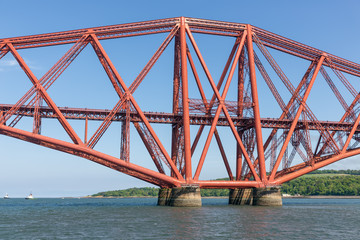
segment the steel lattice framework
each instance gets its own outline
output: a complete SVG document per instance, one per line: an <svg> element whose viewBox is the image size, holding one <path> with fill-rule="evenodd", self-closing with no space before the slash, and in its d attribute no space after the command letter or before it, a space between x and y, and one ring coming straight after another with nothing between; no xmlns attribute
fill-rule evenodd
<svg viewBox="0 0 360 240"><path fill-rule="evenodd" d="M9 136L81 157L162 187L176 187L196 184L202 188L242 188L278 185L339 160L359 154L360 148L357 148L360 116L359 91L355 90L346 76L360 77L360 65L314 48L247 24L235 23L181 17L150 21L29 36L0 39L0 60L8 53L12 54L33 85L25 95L14 104L0 104L0 134ZM106 73L118 97L118 102L111 110L58 107L48 92L51 86L89 43L91 45ZM130 86L126 85L100 41L109 39L144 36L159 33L167 34L166 38ZM171 42L174 44L173 81L173 111L169 113L143 111L133 95L148 73ZM217 35L235 40L219 81L215 81L197 44L194 34ZM306 102L320 72L344 110L339 121L319 121ZM38 79L19 53L20 49L47 47L72 43L71 47L64 55L45 75ZM225 167L229 176L229 181L203 180L199 179L211 142L215 138ZM309 66L296 86L289 79L271 54L271 51L278 51L309 61ZM121 142L119 159L93 149L110 126L115 121L121 122ZM130 127L131 123L137 131L156 167L157 171L130 162ZM259 79L263 79L283 113L277 118L265 118L260 115L259 93L263 90L257 88ZM41 135L41 121L44 117L57 119L70 138L69 142ZM172 125L172 138L171 149L166 149L153 128L154 123ZM229 157L220 135L220 128L230 128L236 150L236 156ZM69 119L84 120L86 129L83 141L69 123ZM347 102L328 73L329 69L339 80L352 98L351 104ZM189 98L188 76L193 74L201 99ZM24 117L33 118L33 130L27 131L16 127L18 122ZM87 124L90 120L102 121L101 125L88 140ZM236 82L238 99L230 101L227 97L231 82ZM199 146L199 139L205 134L205 142L198 159L194 158L193 153ZM290 100L286 103L278 87L281 82L291 96ZM206 77L200 78L196 67L195 60L199 62ZM204 81L211 86L212 96L205 96ZM276 73L277 83L273 81L266 66ZM197 125L196 137L191 137L190 128ZM295 155L304 161L294 165ZM311 139L316 133L317 143L312 146ZM207 125L209 129L207 135L203 132ZM190 50L197 55L194 60ZM265 128L270 134L263 134ZM235 165L237 169L232 169L230 165ZM266 64L261 63L265 58Z"/></svg>

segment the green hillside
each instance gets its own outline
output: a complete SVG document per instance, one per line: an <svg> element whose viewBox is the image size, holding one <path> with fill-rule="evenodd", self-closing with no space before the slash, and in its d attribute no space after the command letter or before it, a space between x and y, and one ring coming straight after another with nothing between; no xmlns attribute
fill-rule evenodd
<svg viewBox="0 0 360 240"><path fill-rule="evenodd" d="M100 192L96 194L92 195L92 197L157 197L158 195L159 188L149 187L144 187L142 188L133 188L122 190L116 190L112 191Z"/></svg>
<svg viewBox="0 0 360 240"><path fill-rule="evenodd" d="M348 196L360 196L360 170L318 170L283 184L281 190L283 194L311 196L316 195L325 195ZM157 197L158 195L159 188L151 187L146 187L142 188L133 188L122 190L117 190L104 192L100 192L91 196L92 197ZM227 197L229 193L229 189L201 189L201 195L204 197Z"/></svg>
<svg viewBox="0 0 360 240"><path fill-rule="evenodd" d="M304 176L299 178L283 184L281 189L282 193L293 195L297 195L296 194L308 196L315 195L325 195L348 196L360 196L360 175L329 174L325 174L322 177L321 174L316 174L313 176Z"/></svg>
<svg viewBox="0 0 360 240"><path fill-rule="evenodd" d="M159 188L151 187L145 187L143 188L133 188L122 190L116 190L112 191L100 192L96 194L91 195L91 197L157 197L158 195ZM201 195L204 197L215 197L228 196L229 194L229 190L227 189L201 189Z"/></svg>

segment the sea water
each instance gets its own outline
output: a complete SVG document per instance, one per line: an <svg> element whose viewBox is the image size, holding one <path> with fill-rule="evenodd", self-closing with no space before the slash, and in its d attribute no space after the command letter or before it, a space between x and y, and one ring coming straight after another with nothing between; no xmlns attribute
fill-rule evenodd
<svg viewBox="0 0 360 240"><path fill-rule="evenodd" d="M37 199L33 200L17 199L0 199L0 239L360 239L360 199L283 199L283 207L239 206L227 205L227 199L203 199L203 206L199 208L181 208L156 206L157 198L119 198L117 199Z"/></svg>

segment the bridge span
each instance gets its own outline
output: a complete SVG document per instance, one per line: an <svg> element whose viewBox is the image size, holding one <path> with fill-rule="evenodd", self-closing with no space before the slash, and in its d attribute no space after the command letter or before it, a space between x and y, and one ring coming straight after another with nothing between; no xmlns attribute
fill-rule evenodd
<svg viewBox="0 0 360 240"><path fill-rule="evenodd" d="M359 155L360 129L359 125L360 117L359 90L354 85L360 76L360 65L326 52L247 24L179 17L165 19L28 36L0 39L0 60L9 55L15 59L31 84L27 92L14 102L6 99L0 101L0 134L16 138L84 158L161 187L158 205L185 206L201 206L200 188L232 188L229 200L233 204L281 205L280 185L285 182L345 158ZM76 101L77 97L56 90L55 84L85 49L91 49L104 71L117 99L112 109L96 109L86 105L81 108L65 107L56 101L61 96ZM130 85L123 80L120 73L127 70L115 65L109 50L103 48L103 40L130 38L146 38L155 34L163 37L163 41ZM70 46L60 59L41 77L37 76L21 54L24 49L51 48L61 45ZM171 83L171 94L156 95L150 87L141 88L145 81L154 81L153 88L162 88L149 73L166 51L171 53L166 68L172 68L172 78L164 77L164 83ZM97 148L98 143L114 122L121 123L119 156L112 156ZM216 166L225 170L228 180L216 180L202 179L201 174L210 166L205 163L211 157L210 147L219 149ZM138 134L153 166L135 164L130 154L131 134ZM206 57L210 45L202 47L201 43L212 36L223 39L219 44L229 44L226 59ZM65 130L68 140L42 134L42 129L46 129L45 119L59 122L61 129ZM172 106L165 112L155 109L145 109L144 97L160 99L160 103L168 103ZM157 126L170 125L171 145L162 141ZM74 119L84 122L83 137L72 124ZM95 121L99 123L96 131L89 131L88 121ZM221 66L220 74L211 71L211 66ZM98 80L90 76L86 79L89 86ZM293 74L295 62L302 62L296 67L297 75ZM13 86L9 91L21 90L19 86ZM30 119L32 127L21 123ZM292 66L286 74L287 64Z"/></svg>

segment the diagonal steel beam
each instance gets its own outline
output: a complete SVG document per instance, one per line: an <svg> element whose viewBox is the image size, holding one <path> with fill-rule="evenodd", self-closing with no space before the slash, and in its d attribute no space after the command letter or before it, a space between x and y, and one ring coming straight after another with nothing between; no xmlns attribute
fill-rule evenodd
<svg viewBox="0 0 360 240"><path fill-rule="evenodd" d="M87 45L87 39L88 35L86 34L80 38L65 54L39 81L44 87L46 91L65 70L70 64L79 54ZM22 106L36 93L36 87L33 85L30 89L12 108L7 114L3 116L3 118L0 122L6 121ZM23 116L19 115L8 125L14 127L21 118ZM28 106L34 106L36 98L34 96L29 102Z"/></svg>
<svg viewBox="0 0 360 240"><path fill-rule="evenodd" d="M4 43L5 44L1 44L0 47L0 59L2 59L9 51L9 49L5 49L7 45Z"/></svg>
<svg viewBox="0 0 360 240"><path fill-rule="evenodd" d="M203 163L212 138L212 136L215 130L218 119L222 109L226 116L227 111L224 102L228 90L236 67L237 62L240 56L243 46L244 46L246 34L243 34L241 41L235 55L235 60L234 60L225 85L222 95L221 96L208 70L199 50L195 41L189 30L188 35L196 52L201 63L208 77L209 82L212 87L215 94L219 101L219 105L215 114L212 125L209 132L204 148L199 161L197 169L193 178L197 180L200 174ZM250 160L247 155L246 159L250 167L254 172L254 177L256 174L255 169L253 168ZM229 123L231 124L232 120L228 118ZM236 137L236 139L241 141L240 137ZM243 145L242 147L243 151L244 149ZM243 144L239 143L241 145Z"/></svg>
<svg viewBox="0 0 360 240"><path fill-rule="evenodd" d="M273 181L278 168L281 160L284 154L286 148L289 142L293 132L295 129L297 123L302 112L305 107L305 104L316 78L319 71L325 58L326 57L322 56L317 63L314 73L306 90L303 97L299 107L292 124L282 147L279 154L273 169L269 177L269 181Z"/></svg>
<svg viewBox="0 0 360 240"><path fill-rule="evenodd" d="M189 28L187 28L187 33L194 49L198 57L206 75L214 92L214 94L219 101L220 103L221 101L221 96L216 85L215 84L207 67L205 62L195 41ZM244 152L244 156L248 164L250 169L253 174L255 179L259 181L259 178L247 153L246 152L245 148L235 128L235 133L233 129L233 124L231 128L232 130L234 135L240 146L242 151ZM247 32L245 31L244 30L242 38L245 39ZM223 107L223 110L225 114L225 116L227 112L225 107ZM232 122L231 118L228 118L228 119L230 126Z"/></svg>
<svg viewBox="0 0 360 240"><path fill-rule="evenodd" d="M196 70L195 65L191 56L191 54L188 48L187 49L187 55L193 74L199 91L204 105L206 109L209 109L210 108L205 95L203 88ZM233 175L230 168L227 157L222 145L221 139L217 130L215 128L214 134L216 138L217 143L220 151L226 168L230 179L233 180ZM197 145L197 141L198 141L197 139L196 143ZM193 151L192 149L192 153L193 155Z"/></svg>
<svg viewBox="0 0 360 240"><path fill-rule="evenodd" d="M232 60L236 50L238 46L238 39L236 39L235 43L232 49L229 57L223 71L219 81L217 85L217 89L220 90L221 87L225 78L226 74L227 73ZM199 140L202 134L204 127L204 125L201 125L198 130L197 134L193 142L192 147L192 154L193 154L195 150ZM209 112L209 114L215 102L216 97L215 93L214 93L207 107Z"/></svg>
<svg viewBox="0 0 360 240"><path fill-rule="evenodd" d="M120 99L108 116L94 134L88 142L88 146L93 148L97 143L109 126L114 115L123 107L121 102L126 101L123 99L126 86L123 82L121 77L107 55L101 44L95 35L92 35L93 40L92 44L105 70L109 75L110 80L120 98ZM133 94L146 75L150 70L175 35L178 28L179 27L175 27L160 46L153 56L134 81L129 88L129 93Z"/></svg>
<svg viewBox="0 0 360 240"><path fill-rule="evenodd" d="M12 45L11 43L8 43L8 46L11 52L14 56L23 70L29 78L31 81L48 105L50 107L54 110L60 123L68 134L72 140L75 144L83 145L83 143L79 137L68 122L56 105L50 97L44 88L39 81L35 76L22 58L17 51Z"/></svg>
<svg viewBox="0 0 360 240"><path fill-rule="evenodd" d="M98 129L90 140L88 144L89 147L93 147L101 137L109 126L114 115L122 108L125 101L130 101L137 112L142 121L150 132L151 136L159 147L162 153L166 157L167 163L171 166L171 170L174 171L178 179L183 179L183 178L160 141L151 126L144 114L132 95L138 85L133 85L134 83L128 88L119 74L117 70L111 61L106 52L99 41L94 41L106 62L111 69L121 87L125 92L119 101L108 116L107 118ZM155 62L151 59L145 68L147 68L146 73L147 73ZM147 74L143 74L133 82L141 82ZM168 44L172 38L167 40L167 41L161 45L165 48ZM157 58L160 56L158 54ZM131 91L129 90L131 87Z"/></svg>
<svg viewBox="0 0 360 240"><path fill-rule="evenodd" d="M19 129L8 127L9 126L0 125L0 134L8 136L39 145L53 149L67 153L87 159L115 170L129 175L153 184L164 187L173 187L180 186L181 182L175 178L166 175L143 167L132 163L126 162L117 158L97 151L86 147L82 145L75 144L52 138L40 135L37 135L30 132Z"/></svg>

